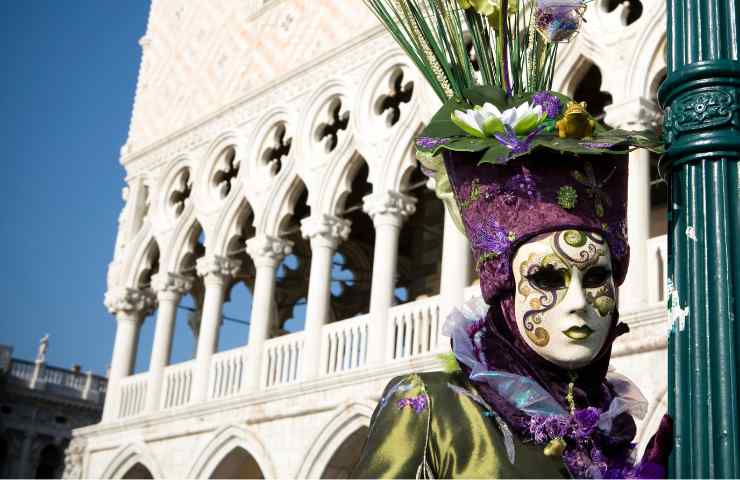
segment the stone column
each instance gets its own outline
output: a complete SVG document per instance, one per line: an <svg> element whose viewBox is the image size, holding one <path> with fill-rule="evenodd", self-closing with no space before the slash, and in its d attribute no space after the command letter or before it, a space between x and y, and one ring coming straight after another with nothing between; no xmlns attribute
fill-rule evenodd
<svg viewBox="0 0 740 480"><path fill-rule="evenodd" d="M629 153L627 228L630 250L630 262L627 276L620 290L619 305L622 312L634 311L644 308L648 302L648 291L650 287L648 279L648 243L650 231L650 155L647 150L639 149ZM653 102L644 98L639 98L630 101L606 107L606 122L613 127L634 130L643 130L652 128L651 123L656 120L658 108Z"/></svg>
<svg viewBox="0 0 740 480"><path fill-rule="evenodd" d="M270 326L273 318L273 308L275 292L275 281L276 269L284 257L292 253L292 242L265 235L260 235L246 241L248 253L256 266L256 277L253 295L248 344L249 352L249 359L247 375L247 388L251 391L258 389L262 370L262 356L265 341L268 339Z"/></svg>
<svg viewBox="0 0 740 480"><path fill-rule="evenodd" d="M304 334L304 344L301 361L303 379L307 380L318 377L319 372L319 359L321 351L321 338L322 328L326 323L329 315L332 260L338 244L349 236L351 222L344 219L328 215L317 216L302 220L302 233L304 237L310 240L312 255Z"/></svg>
<svg viewBox="0 0 740 480"><path fill-rule="evenodd" d="M205 295L196 355L195 370L193 386L191 393L191 403L200 403L207 400L211 361L213 354L217 351L219 330L222 318L222 312L225 295L225 289L228 282L238 271L240 266L239 260L218 256L210 256L198 259L196 263L197 274L204 277Z"/></svg>
<svg viewBox="0 0 740 480"><path fill-rule="evenodd" d="M158 315L155 330L153 347L151 352L147 393L146 412L154 412L159 410L164 370L170 361L172 343L178 305L182 295L192 288L192 279L175 273L158 273L152 279L152 288L156 293L158 301Z"/></svg>
<svg viewBox="0 0 740 480"><path fill-rule="evenodd" d="M114 289L106 293L105 304L111 314L116 314L117 326L108 381L107 391L103 415L103 421L115 418L118 401L118 383L134 371L140 327L145 317L153 310L155 303L154 295L148 290L141 290L122 287Z"/></svg>
<svg viewBox="0 0 740 480"><path fill-rule="evenodd" d="M370 215L373 220L375 229L375 244L371 285L368 351L368 365L380 365L392 356L393 340L393 329L389 324L389 310L393 303L396 278L399 234L404 220L416 211L416 198L396 192L389 191L384 193L371 194L363 198L363 210Z"/></svg>
<svg viewBox="0 0 740 480"><path fill-rule="evenodd" d="M472 253L466 236L458 230L449 212L445 208L444 231L442 257L442 265L440 286L441 304L439 333L441 337L442 326L452 309L461 305L465 299L464 291L470 282L471 277Z"/></svg>

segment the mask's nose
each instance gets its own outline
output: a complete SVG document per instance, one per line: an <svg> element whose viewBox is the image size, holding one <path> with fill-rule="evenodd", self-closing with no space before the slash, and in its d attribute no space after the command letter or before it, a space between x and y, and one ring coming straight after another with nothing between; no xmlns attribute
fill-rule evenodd
<svg viewBox="0 0 740 480"><path fill-rule="evenodd" d="M584 313L586 309L587 303L586 295L582 285L582 273L575 265L571 270L571 276L565 298L563 300L563 310L569 314L575 314Z"/></svg>

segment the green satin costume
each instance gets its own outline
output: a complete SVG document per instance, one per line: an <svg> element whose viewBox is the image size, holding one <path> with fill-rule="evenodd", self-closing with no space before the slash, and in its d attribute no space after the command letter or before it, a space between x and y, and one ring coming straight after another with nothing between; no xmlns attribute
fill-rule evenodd
<svg viewBox="0 0 740 480"><path fill-rule="evenodd" d="M368 439L362 455L353 473L354 478L570 478L561 459L545 457L542 446L523 443L514 437L514 463L509 460L503 434L494 415L488 409L462 373L433 372L396 377L388 384L371 420ZM407 403L421 398L425 405L415 407Z"/></svg>

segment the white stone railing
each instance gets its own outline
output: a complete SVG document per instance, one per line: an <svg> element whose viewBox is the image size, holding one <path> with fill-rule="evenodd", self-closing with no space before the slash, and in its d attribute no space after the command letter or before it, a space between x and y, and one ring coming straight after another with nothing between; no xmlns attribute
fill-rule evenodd
<svg viewBox="0 0 740 480"><path fill-rule="evenodd" d="M209 399L216 399L229 397L240 393L245 383L245 378L248 354L248 350L246 346L214 354L211 364L209 395Z"/></svg>
<svg viewBox="0 0 740 480"><path fill-rule="evenodd" d="M162 392L163 392L162 403L162 408L167 409L174 408L188 404L190 399L195 361L192 360L169 366L165 369Z"/></svg>
<svg viewBox="0 0 740 480"><path fill-rule="evenodd" d="M37 366L35 362L13 359L11 363L10 372L10 377L23 382L30 382L34 380L34 374L38 367L38 376L35 380L37 385L43 385L43 388L52 388L61 387L61 389L57 388L57 392L63 392L75 396L80 395L87 399L88 392L95 392L98 394L105 394L107 383L107 378L88 373L84 373L62 368L47 365L42 363Z"/></svg>
<svg viewBox="0 0 740 480"><path fill-rule="evenodd" d="M369 315L365 314L350 319L332 323L323 327L322 338L322 345L320 365L320 374L327 376L363 367L366 363L367 357L368 333L368 325Z"/></svg>
<svg viewBox="0 0 740 480"><path fill-rule="evenodd" d="M393 346L386 362L405 360L446 350L449 345L448 339L440 340L443 319L440 315L442 297L438 295L392 307L389 312L389 339ZM321 335L320 377L329 377L365 367L367 363L370 316L366 314L323 326ZM266 340L264 345L260 388L264 389L301 382L301 360L304 342L304 331ZM208 395L209 401L244 394L248 369L248 346L214 354L212 359ZM163 381L161 407L166 410L187 405L191 399L195 362L192 360L166 367ZM666 235L650 239L648 250L650 302L655 303L666 300ZM127 418L144 412L148 375L144 373L122 379L118 391L118 418ZM30 378L33 373L33 365L13 364L13 375L20 378ZM480 295L479 285L471 285L465 289L465 299Z"/></svg>
<svg viewBox="0 0 740 480"><path fill-rule="evenodd" d="M666 301L667 283L667 255L668 251L667 240L667 234L661 236L652 238L648 240L647 254L648 258L647 275L648 273L648 302L652 304Z"/></svg>
<svg viewBox="0 0 740 480"><path fill-rule="evenodd" d="M35 367L35 363L24 361L20 361L13 359L10 370L10 376L23 380L31 381Z"/></svg>
<svg viewBox="0 0 740 480"><path fill-rule="evenodd" d="M119 384L120 399L119 408L119 418L124 418L137 415L143 411L145 406L148 378L148 372L144 372L139 374L127 377L121 380Z"/></svg>
<svg viewBox="0 0 740 480"><path fill-rule="evenodd" d="M263 363L265 366L262 384L266 388L294 383L298 381L298 374L300 366L300 359L303 348L304 340L304 333L302 331L267 340L263 354Z"/></svg>
<svg viewBox="0 0 740 480"><path fill-rule="evenodd" d="M394 347L391 356L391 360L407 359L417 355L428 353L437 350L440 324L440 306L441 296L436 296L392 307L389 314L391 333Z"/></svg>

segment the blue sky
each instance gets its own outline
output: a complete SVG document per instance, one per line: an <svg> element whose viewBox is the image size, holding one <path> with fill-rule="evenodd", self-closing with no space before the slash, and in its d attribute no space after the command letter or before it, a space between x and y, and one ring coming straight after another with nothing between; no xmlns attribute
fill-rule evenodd
<svg viewBox="0 0 740 480"><path fill-rule="evenodd" d="M145 32L149 4L147 0L35 0L27 2L2 2L0 18L0 51L5 63L0 81L2 159L0 181L0 227L5 243L2 253L2 281L3 315L0 325L0 343L15 346L14 357L34 359L39 338L46 333L50 333L49 363L67 367L75 363L102 374L109 363L115 323L102 304L107 266L112 256L118 214L122 206L121 193L125 173L118 161L120 147L126 140L140 57L139 39Z"/></svg>

